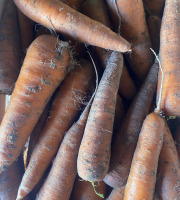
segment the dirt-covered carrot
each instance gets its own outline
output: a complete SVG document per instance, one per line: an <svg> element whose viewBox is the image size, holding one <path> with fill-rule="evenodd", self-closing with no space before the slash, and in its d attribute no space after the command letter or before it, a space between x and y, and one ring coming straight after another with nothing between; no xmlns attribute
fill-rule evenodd
<svg viewBox="0 0 180 200"><path fill-rule="evenodd" d="M101 24L87 17L73 9L68 6L62 2L58 0L36 0L32 2L31 0L14 0L14 1L21 11L30 18L35 21L42 24L47 27L52 28L52 25L55 30L69 36L72 36L82 41L91 45L98 46L104 48L123 52L130 51L131 47L129 43L121 37L117 35L109 29Z"/></svg>
<svg viewBox="0 0 180 200"><path fill-rule="evenodd" d="M98 182L95 186L94 189L90 182L82 180L78 176L75 182L74 187L71 198L71 200L100 200L104 199L102 197L104 196L105 199L106 196L106 184L102 181Z"/></svg>
<svg viewBox="0 0 180 200"><path fill-rule="evenodd" d="M107 199L108 200L123 200L124 196L124 194L125 186L119 188L113 189L111 193Z"/></svg>
<svg viewBox="0 0 180 200"><path fill-rule="evenodd" d="M151 40L152 44L152 47L153 49L156 53L157 54L159 53L160 41L160 33L161 23L161 19L157 16L150 16L149 18L148 16L147 23L147 24Z"/></svg>
<svg viewBox="0 0 180 200"><path fill-rule="evenodd" d="M175 133L174 138L175 142L178 155L180 161L180 125L179 125L176 130Z"/></svg>
<svg viewBox="0 0 180 200"><path fill-rule="evenodd" d="M78 169L78 173L80 177L91 182L96 181L101 181L107 173L109 166L110 156L111 142L113 127L114 118L116 102L116 98L123 65L123 56L117 52L113 52L110 57L105 70L102 77L89 114L85 130L81 144L78 156L78 160L77 165Z"/></svg>
<svg viewBox="0 0 180 200"><path fill-rule="evenodd" d="M163 118L158 114L154 112L150 114L149 114L144 121L139 138L136 149L134 154L130 172L127 183L125 188L124 199L122 200L139 200L141 199L152 200L154 192L156 180L156 176L159 156L163 143L163 139L165 128L165 122Z"/></svg>
<svg viewBox="0 0 180 200"><path fill-rule="evenodd" d="M4 95L0 95L0 124L1 122L5 112L5 106L6 96Z"/></svg>
<svg viewBox="0 0 180 200"><path fill-rule="evenodd" d="M29 193L38 182L49 165L57 152L60 144L63 138L66 131L70 128L72 124L75 120L87 96L87 92L92 85L93 73L94 73L92 65L88 61L82 60L79 66L77 66L75 70L69 75L60 87L53 103L48 119L39 139L39 141L36 145L33 152L27 169L22 180L19 190L18 195L19 200L24 196Z"/></svg>
<svg viewBox="0 0 180 200"><path fill-rule="evenodd" d="M8 170L2 174L0 176L0 200L16 200L17 193L19 185L21 181L22 176L24 172L23 163L22 155L20 155L20 157L14 162L12 166L10 166ZM27 197L22 200L31 200L29 199L31 198Z"/></svg>
<svg viewBox="0 0 180 200"><path fill-rule="evenodd" d="M165 2L165 0L143 0L144 4L144 6L147 11L150 15L154 15L161 16L162 14Z"/></svg>
<svg viewBox="0 0 180 200"><path fill-rule="evenodd" d="M160 37L160 62L162 67L163 75L160 69L160 73L158 83L158 95L162 98L157 98L162 100L160 100L160 111L161 109L166 115L173 116L180 116L180 69L179 71L180 63L180 58L179 54L180 48L180 33L179 35L180 29L180 19L179 15L180 9L180 1L178 1L166 0L166 2L162 21Z"/></svg>
<svg viewBox="0 0 180 200"><path fill-rule="evenodd" d="M41 36L34 41L29 48L18 78L17 82L1 124L0 129L0 173L6 170L16 159L22 150L24 145L38 120L44 108L55 90L60 83L68 72L69 68L70 59L69 46L66 42L59 41L57 38L49 36Z"/></svg>
<svg viewBox="0 0 180 200"><path fill-rule="evenodd" d="M22 50L23 50L25 54L28 47L29 47L33 40L33 34L34 30L32 29L34 29L33 25L34 25L33 21L28 18L18 9L18 19L20 31L21 39L21 44Z"/></svg>
<svg viewBox="0 0 180 200"><path fill-rule="evenodd" d="M180 163L177 152L175 144L168 126L166 122L164 137L164 141L162 149L160 155L159 159L158 174L156 186L156 190L159 195L161 199L166 200L173 199L171 200L176 200L180 198Z"/></svg>
<svg viewBox="0 0 180 200"><path fill-rule="evenodd" d="M142 87L137 95L128 111L124 120L117 133L114 144L112 146L112 151L110 168L104 180L110 186L115 188L120 187L126 184L133 156L141 129L144 120L149 111L153 98L157 86L158 72L158 63L156 62L152 66L146 79Z"/></svg>
<svg viewBox="0 0 180 200"><path fill-rule="evenodd" d="M5 12L3 12L2 18L0 21L0 73L0 93L5 94L11 94L12 92L20 70L21 65L20 48L20 35L18 27L17 15L16 8L13 2L14 1L8 0L5 8Z"/></svg>
<svg viewBox="0 0 180 200"><path fill-rule="evenodd" d="M150 38L145 19L144 9L142 0L135 1L133 0L117 0L116 3L117 8L121 17L122 21L121 35L129 41L132 45L132 53L128 55L127 53L126 57L130 66L139 80L143 81L147 75L150 68L153 63L153 55L150 49L151 45L151 43ZM106 0L107 2L112 0ZM134 23L135 21L140 23Z"/></svg>
<svg viewBox="0 0 180 200"><path fill-rule="evenodd" d="M1 19L5 6L8 1L9 0L1 0L0 3L0 22L1 20Z"/></svg>
<svg viewBox="0 0 180 200"><path fill-rule="evenodd" d="M107 7L104 0L87 0L83 3L82 8L82 12L88 16L89 17L101 23L110 28L111 28L111 23L109 18L108 13ZM124 97L127 99L131 99L134 97L136 93L136 89L135 85L130 76L125 65L124 64L122 74L119 87L119 93ZM95 50L102 66L104 69L110 56L112 52L110 51L105 50L101 48L96 47ZM96 12L93 11L96 10Z"/></svg>

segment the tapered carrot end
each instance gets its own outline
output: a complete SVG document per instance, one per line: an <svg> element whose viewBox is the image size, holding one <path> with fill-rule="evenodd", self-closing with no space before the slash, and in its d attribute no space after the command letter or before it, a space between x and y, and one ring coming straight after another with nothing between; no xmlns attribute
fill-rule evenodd
<svg viewBox="0 0 180 200"><path fill-rule="evenodd" d="M29 193L26 193L20 186L19 188L16 200L21 200Z"/></svg>

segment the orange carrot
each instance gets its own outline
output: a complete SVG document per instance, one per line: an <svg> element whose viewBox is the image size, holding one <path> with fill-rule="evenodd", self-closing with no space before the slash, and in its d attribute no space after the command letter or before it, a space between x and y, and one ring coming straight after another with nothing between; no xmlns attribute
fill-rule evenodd
<svg viewBox="0 0 180 200"><path fill-rule="evenodd" d="M13 2L14 1L8 0L5 8L5 12L3 12L2 18L0 21L0 73L0 93L5 94L11 94L13 90L16 81L19 73L21 64L20 49L20 36L18 27L17 16L16 8Z"/></svg>
<svg viewBox="0 0 180 200"><path fill-rule="evenodd" d="M160 62L162 67L163 75L160 69L159 75L158 86L158 98L160 102L160 106L159 109L167 115L172 116L180 116L180 77L179 73L180 59L179 54L180 46L179 42L180 38L180 19L179 15L180 5L180 1L178 1L166 0L166 2L162 21L160 37Z"/></svg>
<svg viewBox="0 0 180 200"><path fill-rule="evenodd" d="M41 36L34 41L29 48L14 90L10 100L9 104L2 121L0 128L0 174L4 171L15 161L22 150L24 145L38 120L46 104L57 87L64 78L68 71L69 67L68 65L70 61L69 48L68 44L60 41L53 37L49 36Z"/></svg>
<svg viewBox="0 0 180 200"><path fill-rule="evenodd" d="M156 180L156 176L159 156L162 146L165 127L165 120L159 116L160 115L154 112L154 113L149 114L144 121L136 148L131 166L131 168L130 172L126 186L124 196L124 200L139 200L141 199L152 200L154 192Z"/></svg>
<svg viewBox="0 0 180 200"><path fill-rule="evenodd" d="M82 6L82 10L84 14L85 14L89 17L101 23L110 28L111 28L111 25L110 20L108 14L107 7L104 1L105 0L86 0L83 4ZM124 97L127 99L131 99L135 96L136 92L136 88L134 83L129 74L125 65L124 64L122 74L119 87L119 93ZM101 48L96 47L95 50L102 66L104 69L110 56L112 52L111 51L107 51ZM92 12L95 10L96 10L96 12Z"/></svg>
<svg viewBox="0 0 180 200"><path fill-rule="evenodd" d="M112 151L110 168L104 180L110 186L115 188L120 187L126 184L133 156L141 129L144 120L149 111L157 85L158 63L156 62L151 68L147 77L142 87L137 95L128 111L128 112L117 133L114 144L112 146Z"/></svg>
<svg viewBox="0 0 180 200"><path fill-rule="evenodd" d="M157 187L156 190L162 200L168 200L170 199L175 200L179 198L180 196L180 163L175 145L175 144L168 126L166 122L163 146L160 154L158 171L158 175L156 187Z"/></svg>
<svg viewBox="0 0 180 200"><path fill-rule="evenodd" d="M162 14L165 2L165 0L143 0L145 8L148 12L150 15L154 15L161 16Z"/></svg>
<svg viewBox="0 0 180 200"><path fill-rule="evenodd" d="M101 24L79 13L62 2L58 0L38 0L32 2L31 0L13 0L16 4L23 13L33 20L45 26L50 28L54 27L55 30L60 32L63 34L77 38L83 42L100 47L109 49L123 52L130 51L130 44L125 40L121 37L117 35L109 29Z"/></svg>
<svg viewBox="0 0 180 200"><path fill-rule="evenodd" d="M117 8L121 17L122 21L121 35L129 41L132 45L132 52L130 55L126 55L127 60L131 68L137 77L140 81L143 81L147 75L150 68L153 63L153 55L150 49L151 45L151 43L150 38L145 19L144 9L142 0L135 1L133 0L117 0L116 3ZM106 0L107 2L113 0ZM134 23L135 21L139 23Z"/></svg>
<svg viewBox="0 0 180 200"><path fill-rule="evenodd" d="M98 182L94 189L93 188L92 184L90 182L81 180L78 176L77 179L76 179L72 195L72 200L102 200L102 198L97 194L100 194L104 196L104 199L106 196L106 184L102 181Z"/></svg>
<svg viewBox="0 0 180 200"><path fill-rule="evenodd" d="M100 82L98 89L93 102L91 108L88 118L85 130L79 151L77 164L78 172L79 176L85 180L91 181L101 181L107 173L109 167L110 155L110 150L114 118L116 101L116 97L123 65L123 56L117 52L113 52L109 60Z"/></svg>
<svg viewBox="0 0 180 200"><path fill-rule="evenodd" d="M107 200L123 200L124 196L124 193L125 187L121 187L119 188L113 189Z"/></svg>
<svg viewBox="0 0 180 200"><path fill-rule="evenodd" d="M5 106L6 96L4 95L0 95L0 124L1 122L5 112Z"/></svg>
<svg viewBox="0 0 180 200"><path fill-rule="evenodd" d="M174 138L175 142L178 155L180 161L180 126L178 126L175 132Z"/></svg>
<svg viewBox="0 0 180 200"><path fill-rule="evenodd" d="M152 47L154 51L158 54L159 53L160 41L160 35L161 19L157 16L150 16L149 18L148 16L147 23L148 29L149 31L152 44Z"/></svg>
<svg viewBox="0 0 180 200"><path fill-rule="evenodd" d="M50 115L41 135L38 142L35 147L33 152L27 169L23 177L18 193L18 198L20 199L30 192L33 188L38 182L49 165L57 152L60 144L63 138L66 131L70 128L72 124L75 120L78 114L87 95L88 90L92 83L93 75L93 69L92 65L88 62L84 60L82 60L72 73L68 76L58 90L50 112Z"/></svg>

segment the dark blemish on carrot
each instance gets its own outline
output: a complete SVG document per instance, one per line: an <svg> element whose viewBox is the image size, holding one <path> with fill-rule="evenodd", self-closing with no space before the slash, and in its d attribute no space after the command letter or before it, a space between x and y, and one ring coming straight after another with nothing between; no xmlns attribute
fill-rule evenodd
<svg viewBox="0 0 180 200"><path fill-rule="evenodd" d="M11 154L7 154L8 157L13 157L13 155Z"/></svg>
<svg viewBox="0 0 180 200"><path fill-rule="evenodd" d="M8 148L13 149L17 149L17 147L12 144L8 146L10 147Z"/></svg>
<svg viewBox="0 0 180 200"><path fill-rule="evenodd" d="M25 102L25 104L29 107L32 105L28 102Z"/></svg>
<svg viewBox="0 0 180 200"><path fill-rule="evenodd" d="M153 176L157 175L156 174L155 171L152 171L151 174Z"/></svg>
<svg viewBox="0 0 180 200"><path fill-rule="evenodd" d="M13 122L11 122L11 126L14 127L15 127L15 123Z"/></svg>
<svg viewBox="0 0 180 200"><path fill-rule="evenodd" d="M155 123L152 124L153 127L157 127L158 125Z"/></svg>
<svg viewBox="0 0 180 200"><path fill-rule="evenodd" d="M7 166L3 165L1 168L1 172L3 172L7 171Z"/></svg>
<svg viewBox="0 0 180 200"><path fill-rule="evenodd" d="M51 59L50 66L50 67L54 69L57 68L57 67L54 61L52 60Z"/></svg>
<svg viewBox="0 0 180 200"><path fill-rule="evenodd" d="M50 82L46 81L48 80L42 79L41 78L41 83L46 85L50 85Z"/></svg>
<svg viewBox="0 0 180 200"><path fill-rule="evenodd" d="M28 118L29 116L26 114L21 114L22 117Z"/></svg>
<svg viewBox="0 0 180 200"><path fill-rule="evenodd" d="M17 140L16 139L18 136L12 133L10 133L9 136L10 142L13 143Z"/></svg>
<svg viewBox="0 0 180 200"><path fill-rule="evenodd" d="M31 92L36 93L38 91L34 88L30 87L27 89Z"/></svg>

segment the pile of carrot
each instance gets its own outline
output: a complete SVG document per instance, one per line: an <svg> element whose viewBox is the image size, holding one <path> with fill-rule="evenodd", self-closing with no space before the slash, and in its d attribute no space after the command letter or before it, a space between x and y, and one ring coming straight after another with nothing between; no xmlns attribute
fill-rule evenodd
<svg viewBox="0 0 180 200"><path fill-rule="evenodd" d="M180 59L180 0L174 0L64 0L1 0L0 5L0 200L99 200L103 199L114 200L180 200L180 120ZM9 102L7 95L11 95Z"/></svg>

